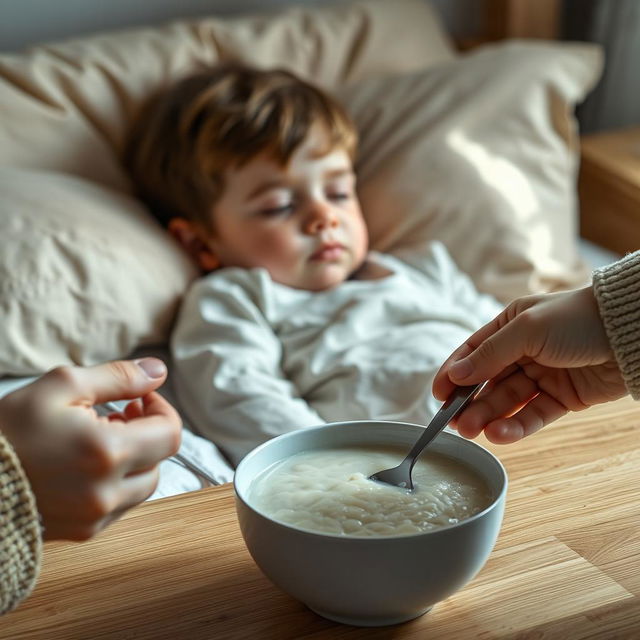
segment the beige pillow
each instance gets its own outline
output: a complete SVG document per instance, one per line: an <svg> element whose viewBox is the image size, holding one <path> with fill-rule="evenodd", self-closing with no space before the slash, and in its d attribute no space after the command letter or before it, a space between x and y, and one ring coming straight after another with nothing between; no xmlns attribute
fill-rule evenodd
<svg viewBox="0 0 640 640"><path fill-rule="evenodd" d="M162 27L110 33L35 48L24 54L0 56L0 317L0 376L35 374L62 363L90 363L124 356L139 345L166 341L178 299L195 273L168 237L129 195L131 188L117 157L131 114L152 87L219 60L233 58L264 66L284 66L329 88L384 73L412 71L454 58L451 48L424 0L370 0L318 8L295 8L276 14L223 20L213 18L179 22Z"/></svg>
<svg viewBox="0 0 640 640"><path fill-rule="evenodd" d="M374 249L407 255L412 246L436 238L444 243L460 267L471 275L478 287L506 302L523 294L576 286L585 282L589 275L578 255L577 205L576 200L577 136L573 109L599 77L602 62L599 48L591 45L522 42L493 45L433 69L398 77L364 81L339 92L361 129L361 143L357 168L360 194Z"/></svg>
<svg viewBox="0 0 640 640"><path fill-rule="evenodd" d="M121 147L125 130L135 109L151 90L182 75L226 59L237 59L263 67L283 66L329 89L381 73L417 70L454 57L427 4L421 0L369 0L364 2L336 4L325 8L294 8L280 14L227 19L214 18L177 22L161 27L114 32L37 48L21 56L0 56L0 165L68 172L126 192L130 188L118 161L117 152Z"/></svg>
<svg viewBox="0 0 640 640"><path fill-rule="evenodd" d="M129 196L69 175L0 167L0 316L3 328L0 346L0 371L15 375L26 375L45 370L57 363L80 362L97 362L127 354L140 344L156 344L166 340L180 298L187 284L196 274L191 261L164 230L152 220L139 202Z"/></svg>

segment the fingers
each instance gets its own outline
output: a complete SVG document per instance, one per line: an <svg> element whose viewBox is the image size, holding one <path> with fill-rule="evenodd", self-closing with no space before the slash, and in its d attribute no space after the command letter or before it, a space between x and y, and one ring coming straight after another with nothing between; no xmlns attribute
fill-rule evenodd
<svg viewBox="0 0 640 640"><path fill-rule="evenodd" d="M448 371L449 378L453 383L461 385L475 384L498 376L503 370L517 362L525 355L524 342L518 329L517 320L508 324L494 334L483 340L475 350L468 355L450 365Z"/></svg>
<svg viewBox="0 0 640 640"><path fill-rule="evenodd" d="M485 426L497 419L511 416L540 393L536 382L530 378L521 370L517 369L516 371L495 385L472 402L466 410L457 418L456 425L459 433L468 438L474 438L481 433Z"/></svg>
<svg viewBox="0 0 640 640"><path fill-rule="evenodd" d="M113 508L113 512L118 518L125 511L147 499L155 490L158 484L159 478L159 468L156 466L145 472L129 476L123 479L122 484L122 495L118 506Z"/></svg>
<svg viewBox="0 0 640 640"><path fill-rule="evenodd" d="M142 408L144 415L151 416L155 415L163 417L178 425L181 425L181 420L178 413L170 403L158 393L151 392L145 395L141 398Z"/></svg>
<svg viewBox="0 0 640 640"><path fill-rule="evenodd" d="M449 369L451 364L469 355L475 349L470 342L474 337L473 335L469 340L455 350L443 364L435 375L432 385L432 392L435 398L443 402L451 395L456 386L451 380L449 376Z"/></svg>
<svg viewBox="0 0 640 640"><path fill-rule="evenodd" d="M121 412L108 414L109 420L131 421L146 415L162 415L174 421L178 415L170 403L157 394L152 393L143 398L139 398L129 402Z"/></svg>
<svg viewBox="0 0 640 640"><path fill-rule="evenodd" d="M522 326L523 314L510 321L493 333L495 327L501 322L500 317L474 334L467 342L466 354L464 349L460 350L451 357L443 367L451 383L458 385L466 385L475 384L501 376L508 369L536 350L537 334L535 326ZM440 381L438 390L442 389L443 385Z"/></svg>
<svg viewBox="0 0 640 640"><path fill-rule="evenodd" d="M122 453L119 457L122 462L122 471L126 474L132 474L152 467L162 460L176 453L180 446L181 434L181 421L177 413L169 403L156 393L152 393L142 398L142 410L144 414L121 425L119 432L120 442ZM133 405L136 414L140 409L140 405Z"/></svg>
<svg viewBox="0 0 640 640"><path fill-rule="evenodd" d="M74 455L69 459L55 461L64 471L59 471L55 465L45 476L49 480L39 484L38 499L48 538L87 539L129 507L145 499L154 490L157 480L157 463L179 450L182 421L171 405L156 393L152 393L133 403L136 417L127 422L115 419L109 422L101 418L96 422L89 411L77 406L66 412L67 417L80 412L84 419L72 441Z"/></svg>
<svg viewBox="0 0 640 640"><path fill-rule="evenodd" d="M122 399L129 399L144 395L159 387L166 380L167 370L165 364L157 358L144 358L136 361L116 361L90 367L60 367L51 371L41 379L42 386L48 385L58 395L58 400L70 404L83 404L90 405Z"/></svg>
<svg viewBox="0 0 640 640"><path fill-rule="evenodd" d="M444 402L452 392L455 386L465 384L476 384L489 379L500 372L501 368L494 367L495 373L480 377L480 375L472 375L461 383L461 378L453 376L451 372L453 366L458 362L466 362L477 349L509 323L513 308L507 307L491 321L476 331L459 347L445 361L435 376L432 388L434 396ZM458 370L466 368L468 365L458 365ZM477 357L476 355L470 365L473 366Z"/></svg>
<svg viewBox="0 0 640 640"><path fill-rule="evenodd" d="M157 480L157 464L177 451L180 445L181 421L175 409L154 390L166 379L167 371L163 362L154 358L147 358L137 361L119 361L93 367L59 367L5 400L6 410L23 419L11 420L21 427L12 441L30 481L43 520L46 538L87 539L132 505L145 499L154 490ZM140 398L107 419L98 415L93 405L115 400Z"/></svg>
<svg viewBox="0 0 640 640"><path fill-rule="evenodd" d="M539 348L540 337L540 326L528 310L538 304L545 296L528 296L515 300L491 321L472 334L445 362L436 375L433 385L434 397L444 401L452 392L454 385L467 385L476 384L499 376L506 369L516 363L525 355L530 355Z"/></svg>
<svg viewBox="0 0 640 640"><path fill-rule="evenodd" d="M144 416L144 407L141 399L137 399L128 403L125 408L122 415L124 421L129 421Z"/></svg>
<svg viewBox="0 0 640 640"><path fill-rule="evenodd" d="M87 493L73 504L73 512L58 513L46 518L43 534L44 539L63 539L81 541L89 539L124 514L127 510L145 500L151 495L157 486L159 476L157 467L146 472L123 478L119 482L117 486L112 483L108 483L92 492Z"/></svg>
<svg viewBox="0 0 640 640"><path fill-rule="evenodd" d="M484 395L474 401L456 420L456 427L461 436L468 438L476 438L483 430L488 440L497 444L506 444L515 442L536 432L552 422L565 415L568 411L567 407L552 396L542 390L522 372L511 376Z"/></svg>
<svg viewBox="0 0 640 640"><path fill-rule="evenodd" d="M496 444L509 444L517 441L534 433L568 413L567 408L552 397L544 393L540 393L515 414L510 417L493 421L486 426L484 430L487 439Z"/></svg>

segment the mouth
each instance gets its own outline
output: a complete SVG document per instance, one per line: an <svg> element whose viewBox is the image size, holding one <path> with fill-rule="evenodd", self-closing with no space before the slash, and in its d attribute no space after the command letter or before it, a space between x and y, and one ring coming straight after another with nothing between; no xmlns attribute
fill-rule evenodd
<svg viewBox="0 0 640 640"><path fill-rule="evenodd" d="M335 242L330 242L322 245L317 251L312 254L311 259L313 261L331 261L338 260L342 255L346 248L342 244Z"/></svg>

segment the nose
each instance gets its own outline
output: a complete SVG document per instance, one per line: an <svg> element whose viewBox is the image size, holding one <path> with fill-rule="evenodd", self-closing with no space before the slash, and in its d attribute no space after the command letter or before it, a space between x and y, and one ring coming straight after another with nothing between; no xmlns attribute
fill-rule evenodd
<svg viewBox="0 0 640 640"><path fill-rule="evenodd" d="M307 234L316 234L324 230L337 227L339 223L336 213L329 203L319 201L315 201L310 204L308 214L305 220L304 229Z"/></svg>

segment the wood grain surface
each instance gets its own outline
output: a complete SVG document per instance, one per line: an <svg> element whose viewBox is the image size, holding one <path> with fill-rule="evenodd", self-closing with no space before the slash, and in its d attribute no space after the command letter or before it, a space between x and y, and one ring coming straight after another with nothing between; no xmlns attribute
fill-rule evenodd
<svg viewBox="0 0 640 640"><path fill-rule="evenodd" d="M640 405L627 398L567 417L519 443L502 447L479 441L497 454L506 466L510 480L504 524L496 546L486 566L470 584L419 619L393 627L366 630L325 621L273 586L257 569L244 546L236 521L231 484L140 505L89 543L48 543L38 587L20 609L0 619L0 637L13 640L136 639L273 639L370 638L487 639L498 638L591 640L640 637Z"/></svg>

